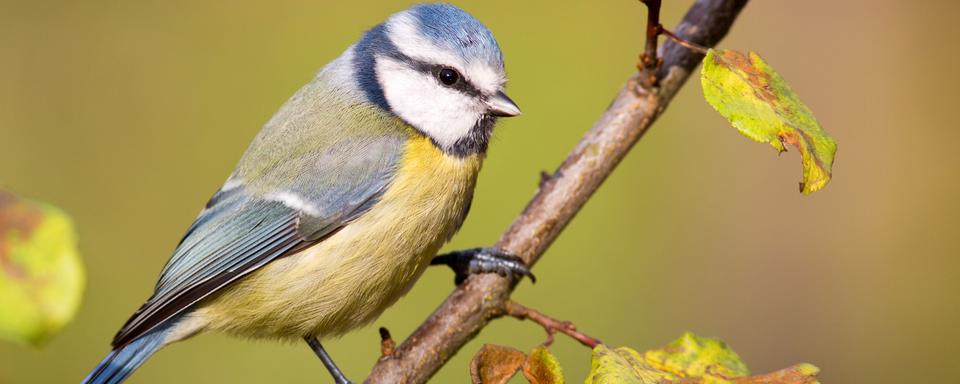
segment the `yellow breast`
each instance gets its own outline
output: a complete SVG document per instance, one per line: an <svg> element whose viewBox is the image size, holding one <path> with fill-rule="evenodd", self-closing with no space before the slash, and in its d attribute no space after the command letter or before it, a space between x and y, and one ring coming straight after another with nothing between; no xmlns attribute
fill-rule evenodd
<svg viewBox="0 0 960 384"><path fill-rule="evenodd" d="M470 201L482 160L481 154L460 158L445 154L424 137L417 136L409 141L396 177L378 203L360 217L327 239L298 253L275 261L229 287L197 311L196 315L204 318L210 328L252 337L299 338L306 335L327 336L338 335L372 320L409 290L442 245L458 229Z"/></svg>

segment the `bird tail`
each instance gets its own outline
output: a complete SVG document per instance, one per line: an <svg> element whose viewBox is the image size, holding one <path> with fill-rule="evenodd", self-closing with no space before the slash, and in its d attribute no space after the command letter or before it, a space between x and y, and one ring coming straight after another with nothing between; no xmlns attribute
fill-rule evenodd
<svg viewBox="0 0 960 384"><path fill-rule="evenodd" d="M162 347L171 327L168 323L157 328L110 352L80 384L117 384L122 382L150 357L155 351Z"/></svg>

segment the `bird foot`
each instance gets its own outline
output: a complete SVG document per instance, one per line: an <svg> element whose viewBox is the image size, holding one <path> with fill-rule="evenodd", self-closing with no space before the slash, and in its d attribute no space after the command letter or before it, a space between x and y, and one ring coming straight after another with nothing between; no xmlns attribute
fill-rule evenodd
<svg viewBox="0 0 960 384"><path fill-rule="evenodd" d="M447 265L456 273L455 282L459 286L470 274L496 273L502 276L512 275L517 277L528 276L534 284L537 280L527 267L522 259L518 257L495 248L475 248L466 250L452 252L436 256L431 262L431 265Z"/></svg>

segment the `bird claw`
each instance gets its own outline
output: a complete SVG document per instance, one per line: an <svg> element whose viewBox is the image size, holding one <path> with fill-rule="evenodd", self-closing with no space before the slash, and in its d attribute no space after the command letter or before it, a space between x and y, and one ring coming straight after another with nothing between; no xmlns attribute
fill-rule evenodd
<svg viewBox="0 0 960 384"><path fill-rule="evenodd" d="M471 274L494 273L504 277L510 275L518 277L527 276L535 283L536 278L525 264L521 258L494 248L474 248L466 250L452 252L437 256L431 261L431 265L447 265L456 273L455 284L460 285Z"/></svg>

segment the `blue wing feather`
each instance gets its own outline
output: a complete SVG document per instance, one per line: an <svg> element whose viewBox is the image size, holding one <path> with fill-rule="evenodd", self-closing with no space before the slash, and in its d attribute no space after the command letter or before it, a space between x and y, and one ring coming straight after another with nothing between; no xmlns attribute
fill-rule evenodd
<svg viewBox="0 0 960 384"><path fill-rule="evenodd" d="M280 203L236 195L234 199L243 199L247 201L231 204L231 208L205 212L197 221L201 223L192 230L165 268L154 295L131 317L114 339L113 347L120 347L179 313L233 281L269 262L301 244L304 240L297 227L301 213Z"/></svg>
<svg viewBox="0 0 960 384"><path fill-rule="evenodd" d="M349 179L352 188L320 189L313 201L322 201L323 217L315 216L290 207L281 202L269 200L249 193L239 186L233 188L228 192L219 191L189 229L174 254L163 270L152 297L132 316L116 335L112 344L116 348L122 347L234 281L278 258L321 240L328 234L345 225L372 206L380 197L391 179L393 167L382 167L373 172L368 172L359 179ZM390 152L383 152L384 156L395 156Z"/></svg>
<svg viewBox="0 0 960 384"><path fill-rule="evenodd" d="M355 79L337 80L337 72L324 70L287 102L258 135L241 160L228 187L221 189L208 202L206 208L188 229L170 260L164 268L153 295L124 325L113 340L113 348L119 348L191 308L194 304L271 261L322 240L327 235L347 224L374 204L393 179L407 140L414 131L397 118L371 104L359 102L364 96L352 85ZM270 197L280 192L296 195L312 208L306 213Z"/></svg>

